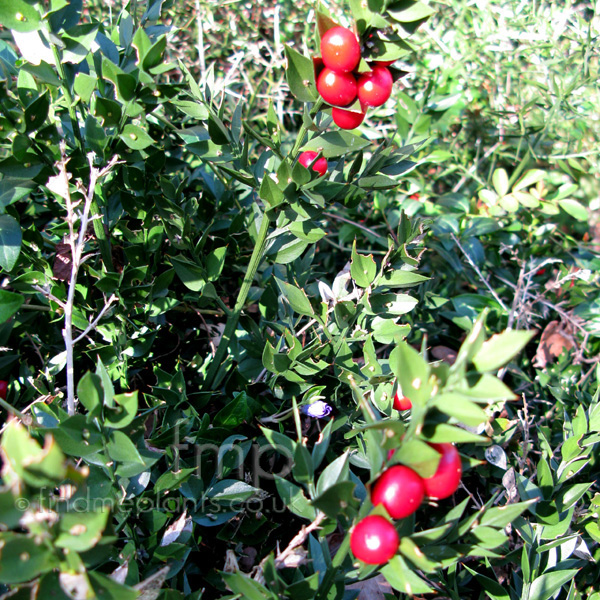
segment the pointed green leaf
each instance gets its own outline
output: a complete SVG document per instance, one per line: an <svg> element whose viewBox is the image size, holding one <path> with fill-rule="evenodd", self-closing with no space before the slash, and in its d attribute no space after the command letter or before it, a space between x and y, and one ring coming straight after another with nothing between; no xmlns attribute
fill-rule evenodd
<svg viewBox="0 0 600 600"><path fill-rule="evenodd" d="M293 310L299 314L309 316L314 316L314 310L304 290L281 280L277 279L277 283L283 295L289 303Z"/></svg>
<svg viewBox="0 0 600 600"><path fill-rule="evenodd" d="M11 215L4 214L0 216L0 267L7 271L11 271L16 263L20 253L22 238L20 225Z"/></svg>
<svg viewBox="0 0 600 600"><path fill-rule="evenodd" d="M285 45L285 52L287 59L286 78L291 92L297 99L303 102L313 102L317 99L318 95L316 87L313 61L289 46Z"/></svg>
<svg viewBox="0 0 600 600"><path fill-rule="evenodd" d="M24 302L24 298L22 295L0 289L0 323L3 323L7 321L17 312Z"/></svg>
<svg viewBox="0 0 600 600"><path fill-rule="evenodd" d="M523 349L536 333L533 331L514 331L510 330L493 336L484 342L479 350L473 357L472 361L478 371L483 372L495 371L507 363Z"/></svg>

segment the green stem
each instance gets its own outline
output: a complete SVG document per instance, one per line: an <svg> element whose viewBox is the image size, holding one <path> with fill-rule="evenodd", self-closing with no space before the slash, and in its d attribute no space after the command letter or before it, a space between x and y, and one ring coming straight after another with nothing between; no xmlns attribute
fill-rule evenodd
<svg viewBox="0 0 600 600"><path fill-rule="evenodd" d="M328 567L322 582L315 597L315 600L325 600L335 582L336 576L343 562L347 555L350 548L350 537L347 533L334 557L330 566Z"/></svg>
<svg viewBox="0 0 600 600"><path fill-rule="evenodd" d="M54 56L59 77L61 82L61 86L68 106L68 109L75 137L81 151L84 152L84 146L73 99L66 76L63 63L57 47L55 44L51 42L52 51Z"/></svg>
<svg viewBox="0 0 600 600"><path fill-rule="evenodd" d="M263 214L261 225L252 255L234 307L227 319L225 329L215 354L208 370L204 384L204 389L209 389L213 382L227 352L231 339L235 332L240 316L245 304L252 283L262 258L266 243L270 223L270 219L265 211Z"/></svg>
<svg viewBox="0 0 600 600"><path fill-rule="evenodd" d="M290 154L293 160L295 158L304 142L304 138L308 130L308 126L303 118L303 121L300 129L295 143ZM323 104L323 99L319 98L310 111L310 115L313 116L316 114Z"/></svg>
<svg viewBox="0 0 600 600"><path fill-rule="evenodd" d="M13 415L19 418L23 422L27 422L27 417L22 413L7 402L0 398L0 406L4 408L8 412Z"/></svg>

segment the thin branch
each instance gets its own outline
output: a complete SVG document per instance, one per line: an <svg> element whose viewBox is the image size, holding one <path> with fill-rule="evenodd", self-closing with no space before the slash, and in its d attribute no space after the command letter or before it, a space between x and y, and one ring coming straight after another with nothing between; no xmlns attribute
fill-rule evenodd
<svg viewBox="0 0 600 600"><path fill-rule="evenodd" d="M83 254L90 217L91 206L93 201L97 182L111 170L118 161L116 155L101 171L93 165L93 153L88 154L88 160L90 171L90 177L87 189L82 189L85 194L85 199L81 213L77 215L75 211L76 207L80 205L81 201L73 202L71 196L69 188L69 177L66 169L67 159L65 153L65 144L61 148L62 157L58 164L59 177L63 177L69 230L68 240L71 251L72 264L67 299L63 305L65 321L63 331L63 337L65 341L66 357L67 389L67 409L69 415L73 415L75 411L74 353L74 345L81 336L73 341L73 324L72 320L77 280L79 269L83 261ZM79 231L75 233L75 221L79 218Z"/></svg>
<svg viewBox="0 0 600 600"><path fill-rule="evenodd" d="M64 310L65 306L65 302L59 299L50 292L49 290L37 285L32 285L33 289L41 293L50 300L54 302L60 306Z"/></svg>
<svg viewBox="0 0 600 600"><path fill-rule="evenodd" d="M353 221L342 216L327 212L322 213L328 217L344 222L348 223L370 234L379 239L385 239L385 236L379 234L373 230L368 227L361 224L359 222Z"/></svg>
<svg viewBox="0 0 600 600"><path fill-rule="evenodd" d="M319 512L315 520L307 526L303 526L296 536L291 540L286 548L283 552L279 553L275 560L276 567L282 566L286 558L292 553L294 549L303 544L310 533L319 528L321 523L326 517L325 513Z"/></svg>
<svg viewBox="0 0 600 600"><path fill-rule="evenodd" d="M104 306L96 317L86 328L78 337L73 340L73 344L78 343L82 339L87 336L88 333L96 328L99 322L110 307L118 298L114 293L106 302Z"/></svg>
<svg viewBox="0 0 600 600"><path fill-rule="evenodd" d="M509 312L509 309L484 277L480 270L465 250L458 239L454 233L451 233L451 237L463 254L468 262L475 271L483 283L490 292L494 298L507 313Z"/></svg>

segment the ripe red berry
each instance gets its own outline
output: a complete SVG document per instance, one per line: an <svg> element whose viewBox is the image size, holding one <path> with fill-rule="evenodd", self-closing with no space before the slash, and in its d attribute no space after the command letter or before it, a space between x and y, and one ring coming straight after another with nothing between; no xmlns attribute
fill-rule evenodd
<svg viewBox="0 0 600 600"><path fill-rule="evenodd" d="M358 84L358 95L359 99L364 106L377 107L383 105L389 98L391 94L393 84L393 80L390 71L386 67L374 66L371 72L364 73L359 77Z"/></svg>
<svg viewBox="0 0 600 600"><path fill-rule="evenodd" d="M368 564L376 565L385 563L396 554L400 542L398 534L393 524L382 516L378 515L372 515L366 517L357 523L352 531L350 538L350 544L352 552L356 558Z"/></svg>
<svg viewBox="0 0 600 600"><path fill-rule="evenodd" d="M425 489L422 478L414 471L405 465L394 465L385 471L374 484L371 493L371 500L374 505L383 504L390 516L395 519L402 519L414 513L422 502L425 496Z"/></svg>
<svg viewBox="0 0 600 600"><path fill-rule="evenodd" d="M335 106L346 106L355 100L357 93L357 81L351 73L338 73L330 69L326 68L321 71L317 81L317 89L319 93L326 102Z"/></svg>
<svg viewBox="0 0 600 600"><path fill-rule="evenodd" d="M333 121L342 129L348 130L358 127L364 120L366 112L356 112L334 107L332 110Z"/></svg>
<svg viewBox="0 0 600 600"><path fill-rule="evenodd" d="M4 380L0 380L0 398L4 400L5 400L7 396L8 386L8 382Z"/></svg>
<svg viewBox="0 0 600 600"><path fill-rule="evenodd" d="M330 29L324 34L321 40L321 56L326 67L334 71L342 73L351 72L357 67L360 60L360 46L354 33L348 29L338 26Z"/></svg>
<svg viewBox="0 0 600 600"><path fill-rule="evenodd" d="M423 479L426 495L433 499L443 499L452 495L457 489L460 483L462 474L462 468L460 456L456 448L451 443L432 443L431 446L441 454L440 460L435 474L431 477Z"/></svg>
<svg viewBox="0 0 600 600"><path fill-rule="evenodd" d="M318 153L314 151L306 151L299 154L298 160L303 166L307 168L311 168L311 162L312 164L312 169L317 172L318 172L320 176L324 176L327 171L327 160L323 157L320 158L313 163L313 162L318 155Z"/></svg>
<svg viewBox="0 0 600 600"><path fill-rule="evenodd" d="M412 403L410 399L406 397L401 394L399 389L394 396L393 408L399 411L403 411L408 410L412 408Z"/></svg>

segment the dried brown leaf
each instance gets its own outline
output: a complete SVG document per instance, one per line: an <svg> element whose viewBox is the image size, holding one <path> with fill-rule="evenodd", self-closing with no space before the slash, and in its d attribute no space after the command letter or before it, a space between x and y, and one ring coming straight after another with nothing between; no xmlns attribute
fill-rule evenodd
<svg viewBox="0 0 600 600"><path fill-rule="evenodd" d="M434 358L441 360L451 365L456 361L457 354L455 350L445 346L436 346L431 349L431 353Z"/></svg>
<svg viewBox="0 0 600 600"><path fill-rule="evenodd" d="M56 279L63 281L69 280L71 276L72 264L72 257L70 244L63 241L56 245L56 254L53 269L53 274Z"/></svg>
<svg viewBox="0 0 600 600"><path fill-rule="evenodd" d="M574 340L569 330L558 321L555 320L548 323L542 333L536 354L534 366L538 368L545 368L547 364L552 362L564 352L570 350L574 345Z"/></svg>

